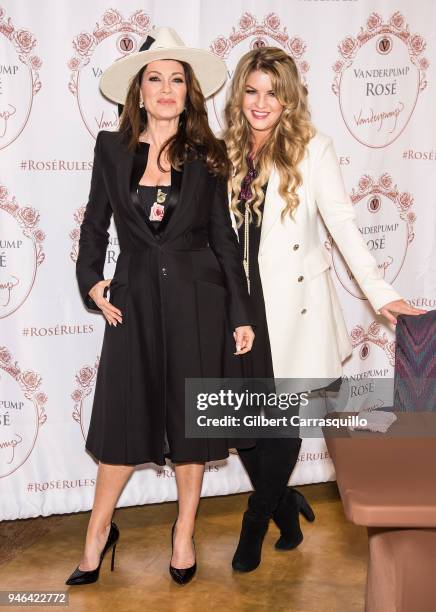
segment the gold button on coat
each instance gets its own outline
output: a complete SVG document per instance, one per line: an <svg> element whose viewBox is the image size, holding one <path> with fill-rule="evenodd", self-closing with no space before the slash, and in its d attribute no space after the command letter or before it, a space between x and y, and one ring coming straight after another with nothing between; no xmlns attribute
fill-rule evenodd
<svg viewBox="0 0 436 612"><path fill-rule="evenodd" d="M299 246L299 244L295 244L293 245L293 249L294 251L298 250Z"/></svg>
<svg viewBox="0 0 436 612"><path fill-rule="evenodd" d="M304 307L301 311L301 314L305 314L307 311L306 307L305 309Z"/></svg>
<svg viewBox="0 0 436 612"><path fill-rule="evenodd" d="M299 281L297 282L302 282L304 280L304 276L299 276L297 280Z"/></svg>

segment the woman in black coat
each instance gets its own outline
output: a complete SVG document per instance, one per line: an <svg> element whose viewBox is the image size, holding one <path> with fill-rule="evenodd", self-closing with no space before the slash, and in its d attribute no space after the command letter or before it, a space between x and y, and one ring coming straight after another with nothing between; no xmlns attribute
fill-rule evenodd
<svg viewBox="0 0 436 612"><path fill-rule="evenodd" d="M205 462L228 457L228 440L185 438L185 378L240 376L238 356L250 350L253 341L246 283L227 203L227 161L224 144L214 137L208 125L204 97L219 88L225 78L225 65L209 52L185 48L173 29L160 28L147 38L139 52L115 62L103 75L100 87L106 96L124 106L118 132L101 131L97 137L90 193L81 230L77 268L78 287L88 308L100 310L107 320L86 447L99 462L96 490L82 561L66 584L81 584L97 580L102 557L112 547L114 553L119 531L111 519L118 497L136 465L150 461L162 466L168 456L175 465L179 504L178 520L173 527L173 552L169 570L176 583L188 583L196 570L193 533ZM102 278L109 224L113 213L121 249L113 279ZM104 295L109 287L109 301Z"/></svg>

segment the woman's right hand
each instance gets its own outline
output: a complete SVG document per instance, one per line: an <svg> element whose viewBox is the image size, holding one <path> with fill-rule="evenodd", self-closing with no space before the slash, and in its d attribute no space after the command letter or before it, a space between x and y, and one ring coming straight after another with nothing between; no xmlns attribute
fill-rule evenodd
<svg viewBox="0 0 436 612"><path fill-rule="evenodd" d="M110 285L112 279L106 279L101 281L100 281L93 286L89 292L90 296L98 307L102 310L103 314L110 325L117 326L117 323L122 323L122 315L121 311L110 303L104 296L104 289Z"/></svg>

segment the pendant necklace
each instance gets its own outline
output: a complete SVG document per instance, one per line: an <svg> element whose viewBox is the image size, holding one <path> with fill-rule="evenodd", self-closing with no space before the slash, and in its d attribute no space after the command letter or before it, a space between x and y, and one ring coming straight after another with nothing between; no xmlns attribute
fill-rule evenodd
<svg viewBox="0 0 436 612"><path fill-rule="evenodd" d="M163 204L166 200L167 194L158 187L157 189L156 200L153 204L150 211L149 220L154 221L161 221L164 215L164 208Z"/></svg>
<svg viewBox="0 0 436 612"><path fill-rule="evenodd" d="M246 278L247 280L248 292L250 295L250 288L249 265L249 204L245 201L244 226L244 244L243 265L245 272Z"/></svg>

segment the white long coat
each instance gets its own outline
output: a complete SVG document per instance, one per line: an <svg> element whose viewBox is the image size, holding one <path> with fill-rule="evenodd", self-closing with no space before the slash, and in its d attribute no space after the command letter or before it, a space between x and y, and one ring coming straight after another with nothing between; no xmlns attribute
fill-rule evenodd
<svg viewBox="0 0 436 612"><path fill-rule="evenodd" d="M305 156L301 162L302 184L298 191L300 202L293 221L287 214L282 224L280 214L285 204L278 192L279 176L275 169L271 173L265 198L258 260L264 296L275 378L336 378L342 375L342 362L351 354L352 349L338 297L330 274L331 258L319 238L317 217L319 213L360 287L376 312L387 303L401 298L383 278L374 258L370 253L356 223L356 216L344 185L338 160L331 139L318 131L308 144Z"/></svg>

